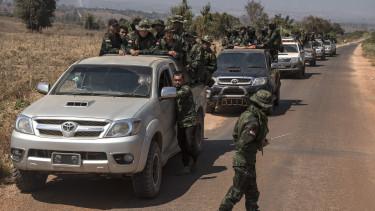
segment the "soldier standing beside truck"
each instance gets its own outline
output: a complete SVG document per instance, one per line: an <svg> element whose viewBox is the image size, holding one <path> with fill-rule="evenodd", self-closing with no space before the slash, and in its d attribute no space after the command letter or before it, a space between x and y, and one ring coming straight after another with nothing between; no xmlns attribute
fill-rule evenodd
<svg viewBox="0 0 375 211"><path fill-rule="evenodd" d="M174 73L174 84L177 90L176 101L177 132L177 137L179 145L181 149L182 156L182 160L184 167L180 175L186 174L190 174L195 168L198 159L199 151L196 140L196 131L197 114L195 110L195 104L192 91L190 87L185 82L183 73Z"/></svg>
<svg viewBox="0 0 375 211"><path fill-rule="evenodd" d="M258 205L259 193L256 180L256 157L257 151L263 151L263 147L268 144L266 137L269 131L268 128L268 119L266 113L268 109L272 107L272 94L265 90L260 90L250 98L251 104L245 112L241 114L241 115L235 126L233 134L233 138L236 150L233 160L233 166L235 173L232 186L227 193L220 206L219 211L229 211L233 209L234 205L240 201L243 195L245 195L246 201L246 211L258 211Z"/></svg>

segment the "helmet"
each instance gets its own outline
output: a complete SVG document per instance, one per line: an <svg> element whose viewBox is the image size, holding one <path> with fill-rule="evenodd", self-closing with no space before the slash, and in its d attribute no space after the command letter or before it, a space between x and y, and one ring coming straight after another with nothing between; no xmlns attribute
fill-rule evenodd
<svg viewBox="0 0 375 211"><path fill-rule="evenodd" d="M166 32L174 32L175 30L173 26L169 25L167 25L164 30Z"/></svg>
<svg viewBox="0 0 375 211"><path fill-rule="evenodd" d="M250 97L250 101L254 103L264 109L268 109L272 107L272 95L269 91L265 90L260 90L255 93L255 94Z"/></svg>
<svg viewBox="0 0 375 211"><path fill-rule="evenodd" d="M149 20L147 19L143 19L145 20L140 21L138 25L136 27L137 30L140 31L150 31L151 29L151 25Z"/></svg>
<svg viewBox="0 0 375 211"><path fill-rule="evenodd" d="M212 43L213 41L212 37L208 36L210 35L205 35L202 39L202 41L208 43Z"/></svg>
<svg viewBox="0 0 375 211"><path fill-rule="evenodd" d="M180 23L184 23L185 21L183 16L179 15L175 15L171 17L170 22L175 23L176 22Z"/></svg>
<svg viewBox="0 0 375 211"><path fill-rule="evenodd" d="M152 27L159 26L157 25L164 26L165 26L164 21L160 19L156 20L155 20L152 25Z"/></svg>

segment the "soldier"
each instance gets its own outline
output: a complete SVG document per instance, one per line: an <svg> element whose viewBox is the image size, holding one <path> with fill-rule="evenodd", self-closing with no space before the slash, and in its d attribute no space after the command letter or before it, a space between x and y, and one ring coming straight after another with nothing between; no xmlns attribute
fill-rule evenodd
<svg viewBox="0 0 375 211"><path fill-rule="evenodd" d="M227 193L220 206L219 211L228 211L232 210L234 205L240 201L243 195L245 195L246 201L246 211L258 211L258 206L257 204L259 196L256 179L256 167L255 167L257 151L263 151L263 147L267 145L268 143L266 136L268 132L268 121L266 113L272 106L272 94L265 90L260 90L250 98L251 104L247 110L243 113L241 115L234 128L233 137L236 150L233 160L233 166L235 173L232 186Z"/></svg>
<svg viewBox="0 0 375 211"><path fill-rule="evenodd" d="M277 27L275 22L269 24L269 32L267 37L264 43L259 47L269 49L274 62L277 62L278 56L278 52L281 51L282 51L282 43L280 31Z"/></svg>
<svg viewBox="0 0 375 211"><path fill-rule="evenodd" d="M125 49L122 48L122 41L121 37L119 33L120 31L120 27L118 21L115 19L110 19L108 22L108 30L103 39L99 56L102 56L106 54L124 54L125 50Z"/></svg>
<svg viewBox="0 0 375 211"><path fill-rule="evenodd" d="M158 43L162 38L163 40L165 27L164 21L159 19L159 20L154 21L153 25L152 23L152 28L153 28L155 33L154 35Z"/></svg>
<svg viewBox="0 0 375 211"><path fill-rule="evenodd" d="M184 30L184 25L185 21L183 16L179 15L175 15L171 17L170 22L174 31L174 36L176 40L180 40L179 41L182 45L183 52L181 62L182 60L183 66L186 66L187 64L187 59L188 53L189 53L192 46L187 40L187 37L189 37L188 33Z"/></svg>
<svg viewBox="0 0 375 211"><path fill-rule="evenodd" d="M189 86L185 82L183 73L174 73L174 84L177 90L176 101L177 130L177 136L179 145L181 149L182 156L182 160L184 167L181 174L188 174L192 172L195 168L199 154L197 143L195 139L195 135L197 116L195 109L195 104L192 92Z"/></svg>
<svg viewBox="0 0 375 211"><path fill-rule="evenodd" d="M215 70L216 72L217 64L216 56L213 52L211 48L212 38L208 36L204 36L200 43L194 45L188 57L188 64L192 81L192 83L202 83L208 85L211 79L212 74Z"/></svg>
<svg viewBox="0 0 375 211"><path fill-rule="evenodd" d="M129 32L128 29L127 24L126 26L123 22L123 24L120 24L120 36L122 41L121 48L122 50L123 48L123 53L120 53L120 55L124 55L128 53L128 39L129 41L128 32Z"/></svg>
<svg viewBox="0 0 375 211"><path fill-rule="evenodd" d="M155 52L153 53L156 55L167 55L171 56L176 59L179 63L181 63L182 55L182 45L179 40L177 40L174 36L174 31L172 27L168 25L165 29L165 33L164 38L160 40L161 41L157 43Z"/></svg>
<svg viewBox="0 0 375 211"><path fill-rule="evenodd" d="M151 27L150 22L146 19L140 22L136 27L136 33L129 44L130 46L130 54L133 56L137 56L141 54L145 55L152 54L155 49L156 45L156 41L155 38L151 32Z"/></svg>

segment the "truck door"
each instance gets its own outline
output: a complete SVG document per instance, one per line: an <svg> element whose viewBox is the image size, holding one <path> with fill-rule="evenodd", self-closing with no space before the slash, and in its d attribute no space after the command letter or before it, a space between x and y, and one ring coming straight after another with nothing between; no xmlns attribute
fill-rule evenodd
<svg viewBox="0 0 375 211"><path fill-rule="evenodd" d="M167 153L177 147L178 144L176 140L176 127L175 104L175 99L167 99L161 100L161 91L163 87L169 87L173 86L172 81L172 74L171 70L169 66L164 66L159 73L158 88L158 93L160 105L160 114L159 119L162 125L163 131L163 152Z"/></svg>

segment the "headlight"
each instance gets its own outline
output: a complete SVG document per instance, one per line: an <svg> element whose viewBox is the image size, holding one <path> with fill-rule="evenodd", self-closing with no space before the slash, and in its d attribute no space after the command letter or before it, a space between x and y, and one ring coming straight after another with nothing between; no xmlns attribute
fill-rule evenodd
<svg viewBox="0 0 375 211"><path fill-rule="evenodd" d="M139 133L141 126L141 121L137 119L128 119L126 120L120 120L113 123L110 128L105 137L110 138L125 137L129 136L133 136Z"/></svg>
<svg viewBox="0 0 375 211"><path fill-rule="evenodd" d="M27 134L32 134L33 136L34 132L33 129L32 122L31 118L28 117L23 115L19 115L17 118L15 128L16 131Z"/></svg>
<svg viewBox="0 0 375 211"><path fill-rule="evenodd" d="M264 85L267 83L267 78L261 77L263 78L255 78L252 84L253 86L257 86Z"/></svg>

